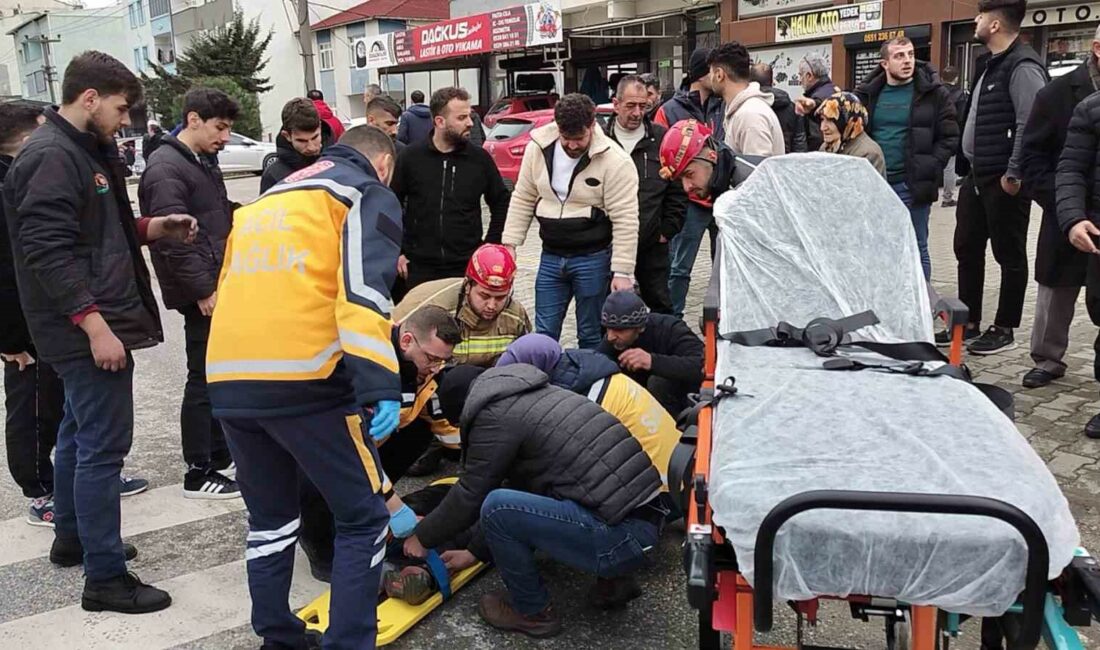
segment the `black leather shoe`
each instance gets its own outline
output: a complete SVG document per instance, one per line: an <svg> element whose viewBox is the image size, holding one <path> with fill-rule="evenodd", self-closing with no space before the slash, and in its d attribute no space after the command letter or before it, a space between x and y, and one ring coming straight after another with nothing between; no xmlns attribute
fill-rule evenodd
<svg viewBox="0 0 1100 650"><path fill-rule="evenodd" d="M162 610L171 605L171 597L167 592L143 583L131 572L110 579L101 581L86 580L81 603L82 608L86 611L110 611L131 614L149 613Z"/></svg>
<svg viewBox="0 0 1100 650"><path fill-rule="evenodd" d="M404 475L411 477L421 477L430 475L436 472L441 465L446 453L446 448L433 444L424 454L407 469Z"/></svg>
<svg viewBox="0 0 1100 650"><path fill-rule="evenodd" d="M83 561L83 548L79 539L73 540L64 540L55 537L49 556L50 562L61 567L69 567L81 565ZM123 548L126 561L133 560L137 555L137 549L133 545L124 543Z"/></svg>
<svg viewBox="0 0 1100 650"><path fill-rule="evenodd" d="M1038 368L1034 368L1025 374L1022 381L1022 385L1026 388L1037 388L1047 386L1059 377L1045 370Z"/></svg>
<svg viewBox="0 0 1100 650"><path fill-rule="evenodd" d="M1087 437L1094 439L1100 439L1100 414L1099 414L1092 417L1085 427L1085 433Z"/></svg>

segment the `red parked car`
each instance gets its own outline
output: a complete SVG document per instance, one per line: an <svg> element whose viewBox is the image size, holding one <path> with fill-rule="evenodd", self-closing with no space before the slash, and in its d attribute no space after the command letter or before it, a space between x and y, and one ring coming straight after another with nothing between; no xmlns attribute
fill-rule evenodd
<svg viewBox="0 0 1100 650"><path fill-rule="evenodd" d="M530 139L530 131L553 121L553 108L509 115L498 119L487 135L483 148L491 155L507 185L511 188L517 179L525 148ZM600 128L604 128L613 111L609 105L599 105L597 109L597 123Z"/></svg>
<svg viewBox="0 0 1100 650"><path fill-rule="evenodd" d="M503 97L493 104L486 113L483 119L484 125L488 128L494 126L499 119L516 115L516 114L532 112L553 108L559 97L555 94L540 94L538 95L521 95L509 97Z"/></svg>

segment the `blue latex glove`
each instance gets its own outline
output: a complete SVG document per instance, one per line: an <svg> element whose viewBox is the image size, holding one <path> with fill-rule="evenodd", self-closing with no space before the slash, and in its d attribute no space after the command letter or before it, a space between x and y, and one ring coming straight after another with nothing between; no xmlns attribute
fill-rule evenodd
<svg viewBox="0 0 1100 650"><path fill-rule="evenodd" d="M374 413L371 420L369 432L376 443L384 440L394 432L398 427L400 412L400 401L384 400L376 403L373 408Z"/></svg>
<svg viewBox="0 0 1100 650"><path fill-rule="evenodd" d="M401 508L390 516L390 528L396 538L406 538L414 533L418 521L416 515L408 506L403 504Z"/></svg>

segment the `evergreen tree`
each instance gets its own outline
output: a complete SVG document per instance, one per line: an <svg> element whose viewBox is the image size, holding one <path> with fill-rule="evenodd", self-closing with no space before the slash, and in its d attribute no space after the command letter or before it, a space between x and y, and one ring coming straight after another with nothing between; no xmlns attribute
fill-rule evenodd
<svg viewBox="0 0 1100 650"><path fill-rule="evenodd" d="M268 63L265 52L273 36L273 31L268 30L266 36L262 35L258 18L246 23L242 11L236 10L232 21L223 26L203 33L193 39L190 45L177 62L177 70L181 76L192 79L204 77L229 77L245 90L252 93L263 93L271 90L270 78L259 76Z"/></svg>

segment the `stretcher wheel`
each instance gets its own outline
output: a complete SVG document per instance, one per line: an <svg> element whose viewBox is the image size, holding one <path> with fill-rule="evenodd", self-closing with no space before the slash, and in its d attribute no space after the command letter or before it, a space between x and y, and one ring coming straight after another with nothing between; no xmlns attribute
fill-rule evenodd
<svg viewBox="0 0 1100 650"><path fill-rule="evenodd" d="M888 618L885 623L886 645L886 650L909 650L911 635L911 627L908 621L892 618Z"/></svg>

